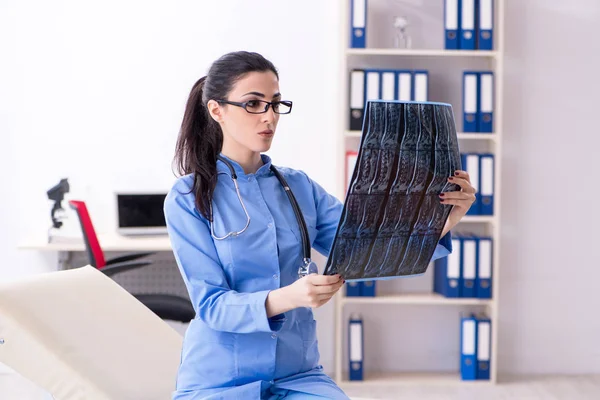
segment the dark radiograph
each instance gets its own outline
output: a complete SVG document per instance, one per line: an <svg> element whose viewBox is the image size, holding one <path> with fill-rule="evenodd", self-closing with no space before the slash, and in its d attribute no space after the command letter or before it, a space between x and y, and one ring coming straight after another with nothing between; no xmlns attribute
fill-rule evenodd
<svg viewBox="0 0 600 400"><path fill-rule="evenodd" d="M373 279L398 276L418 275L425 272L439 240L452 206L440 203L438 195L442 192L461 190L458 185L449 183L447 179L461 166L460 156L452 107L448 104L389 101L368 101L357 162L346 196L343 210L325 270L327 276L339 273L346 279Z"/></svg>

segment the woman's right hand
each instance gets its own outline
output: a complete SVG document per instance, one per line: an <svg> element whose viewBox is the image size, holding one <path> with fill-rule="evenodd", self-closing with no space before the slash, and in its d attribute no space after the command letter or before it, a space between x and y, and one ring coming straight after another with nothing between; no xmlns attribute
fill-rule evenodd
<svg viewBox="0 0 600 400"><path fill-rule="evenodd" d="M292 284L286 287L287 295L290 301L295 307L306 307L317 308L327 303L337 292L345 282L339 274L333 275L321 275L313 273L299 279Z"/></svg>

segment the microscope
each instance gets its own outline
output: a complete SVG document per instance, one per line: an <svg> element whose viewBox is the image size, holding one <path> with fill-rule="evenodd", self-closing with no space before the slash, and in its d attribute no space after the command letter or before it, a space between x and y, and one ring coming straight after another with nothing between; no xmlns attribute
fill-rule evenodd
<svg viewBox="0 0 600 400"><path fill-rule="evenodd" d="M59 229L63 224L62 219L64 219L63 209L61 203L64 198L65 193L69 193L70 187L67 179L66 179L61 179L59 183L47 191L48 199L53 200L54 204L51 213L52 225L49 229L48 234L48 241L51 242L52 232L53 229Z"/></svg>

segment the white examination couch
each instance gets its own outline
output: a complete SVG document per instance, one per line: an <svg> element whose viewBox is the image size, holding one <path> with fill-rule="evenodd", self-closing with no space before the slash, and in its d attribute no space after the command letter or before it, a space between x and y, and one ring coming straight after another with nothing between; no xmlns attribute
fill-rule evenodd
<svg viewBox="0 0 600 400"><path fill-rule="evenodd" d="M91 266L40 274L13 282L0 284L0 361L51 394L57 400L167 400L171 398L180 359L182 336L111 279Z"/></svg>
<svg viewBox="0 0 600 400"><path fill-rule="evenodd" d="M40 274L15 282L0 285L0 361L53 395L56 400L161 400L170 399L175 383L182 341L181 335L108 277L91 266L76 269Z"/></svg>

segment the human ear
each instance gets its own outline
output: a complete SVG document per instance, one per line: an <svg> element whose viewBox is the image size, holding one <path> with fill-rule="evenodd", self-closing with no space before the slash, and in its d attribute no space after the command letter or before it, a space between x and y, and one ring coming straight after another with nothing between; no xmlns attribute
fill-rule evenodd
<svg viewBox="0 0 600 400"><path fill-rule="evenodd" d="M211 99L207 104L207 108L210 115L216 122L221 123L223 119L222 114L222 110L219 105L216 101Z"/></svg>

